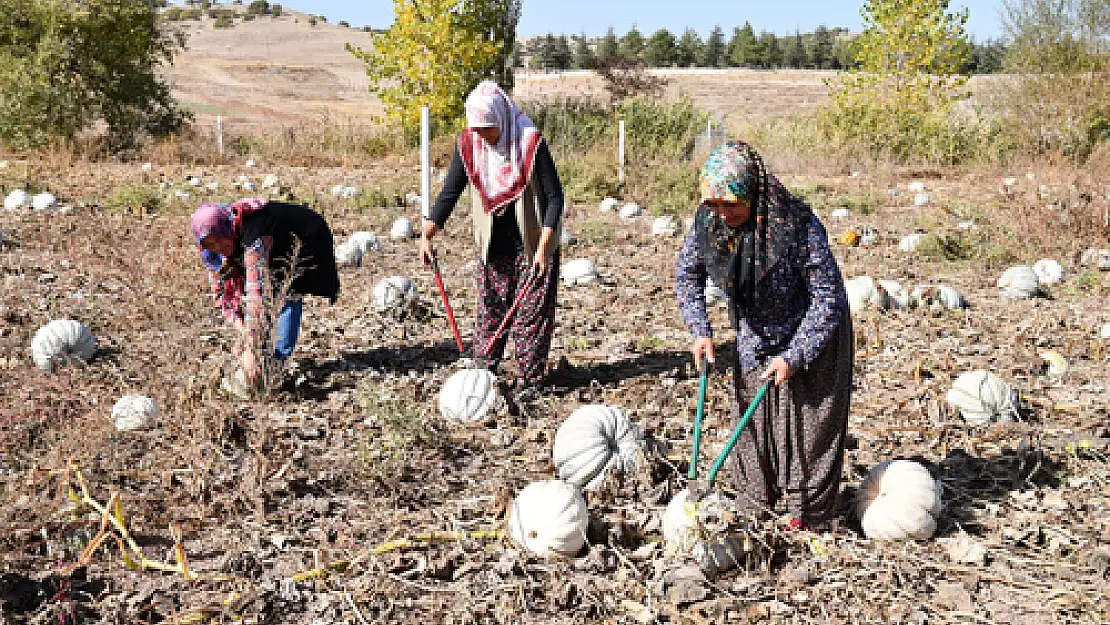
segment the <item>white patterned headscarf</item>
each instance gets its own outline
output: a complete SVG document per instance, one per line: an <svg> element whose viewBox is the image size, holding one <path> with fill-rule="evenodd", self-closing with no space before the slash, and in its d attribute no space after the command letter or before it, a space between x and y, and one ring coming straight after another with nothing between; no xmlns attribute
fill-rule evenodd
<svg viewBox="0 0 1110 625"><path fill-rule="evenodd" d="M466 168L468 179L481 198L484 210L495 215L502 215L509 205L521 195L532 173L536 151L542 138L537 128L524 112L493 81L482 81L468 96L465 107L467 127L459 139L459 152ZM498 127L501 133L496 145L490 146L472 129Z"/></svg>

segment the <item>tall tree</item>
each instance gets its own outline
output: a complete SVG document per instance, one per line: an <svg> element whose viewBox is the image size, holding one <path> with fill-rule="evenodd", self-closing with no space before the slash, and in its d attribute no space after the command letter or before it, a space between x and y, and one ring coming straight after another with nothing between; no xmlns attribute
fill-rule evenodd
<svg viewBox="0 0 1110 625"><path fill-rule="evenodd" d="M816 69L833 69L835 64L835 57L834 52L835 42L835 38L832 32L823 25L819 25L815 30L811 38L810 55L810 63Z"/></svg>
<svg viewBox="0 0 1110 625"><path fill-rule="evenodd" d="M593 67L596 61L594 53L584 32L575 38L574 46L573 67L577 69L589 69Z"/></svg>
<svg viewBox="0 0 1110 625"><path fill-rule="evenodd" d="M160 76L161 65L170 61L184 42L163 25L151 3L110 0L0 0L0 138L16 148L41 146L56 138L66 139L99 122L105 123L112 148L129 148L142 134L165 134L176 129L186 118L171 96L170 88Z"/></svg>
<svg viewBox="0 0 1110 625"><path fill-rule="evenodd" d="M793 68L805 68L809 66L809 59L805 47L802 36L797 30L786 45L785 60L786 66Z"/></svg>
<svg viewBox="0 0 1110 625"><path fill-rule="evenodd" d="M542 69L552 69L557 67L557 60L556 39L553 34L548 33L535 39L534 40L533 65L537 68Z"/></svg>
<svg viewBox="0 0 1110 625"><path fill-rule="evenodd" d="M760 62L760 66L767 69L774 69L782 66L784 61L784 53L778 39L774 33L764 31L760 35L759 40Z"/></svg>
<svg viewBox="0 0 1110 625"><path fill-rule="evenodd" d="M634 24L621 40L620 45L620 53L626 60L631 61L641 60L645 48L646 42L641 32L640 32Z"/></svg>
<svg viewBox="0 0 1110 625"><path fill-rule="evenodd" d="M650 67L669 67L675 64L677 57L677 43L674 35L666 29L659 29L649 39L644 50L644 61Z"/></svg>
<svg viewBox="0 0 1110 625"><path fill-rule="evenodd" d="M387 117L400 123L410 132L419 127L420 106L428 105L435 120L451 122L461 117L466 96L477 83L495 73L501 62L504 42L491 41L487 20L493 6L504 6L503 0L470 0L462 4L455 0L394 0L395 21L387 32L370 34L370 46L365 49L348 44L346 49L366 64L370 88L385 104Z"/></svg>
<svg viewBox="0 0 1110 625"><path fill-rule="evenodd" d="M679 67L691 67L699 64L703 55L703 43L698 33L694 30L690 28L686 28L682 36L679 40L677 53L675 61Z"/></svg>
<svg viewBox="0 0 1110 625"><path fill-rule="evenodd" d="M759 63L756 52L758 45L752 26L749 22L745 22L744 26L734 29L734 34L729 46L728 52L730 65L736 67L750 67Z"/></svg>
<svg viewBox="0 0 1110 625"><path fill-rule="evenodd" d="M620 53L619 40L615 33L614 29L611 25L607 30L606 34L598 44L597 59L600 64L605 64L614 60Z"/></svg>
<svg viewBox="0 0 1110 625"><path fill-rule="evenodd" d="M700 65L706 67L721 67L726 64L725 59L727 49L724 40L724 35L720 26L715 26L706 40L703 50L703 55L699 60Z"/></svg>
<svg viewBox="0 0 1110 625"><path fill-rule="evenodd" d="M474 31L488 33L487 40L499 46L498 54L486 69L495 81L508 92L512 91L515 85L512 67L511 58L516 39L516 33L522 9L522 0L467 0L459 14L471 23L464 25Z"/></svg>
<svg viewBox="0 0 1110 625"><path fill-rule="evenodd" d="M561 70L565 70L570 68L573 60L573 54L568 39L566 35L561 35L554 40L554 47L553 68Z"/></svg>

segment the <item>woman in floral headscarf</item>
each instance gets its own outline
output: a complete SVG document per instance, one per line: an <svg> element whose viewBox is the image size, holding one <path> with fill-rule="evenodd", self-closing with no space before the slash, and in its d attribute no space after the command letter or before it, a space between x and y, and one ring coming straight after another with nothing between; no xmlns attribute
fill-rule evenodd
<svg viewBox="0 0 1110 625"><path fill-rule="evenodd" d="M442 190L423 225L421 256L426 265L435 255L430 241L444 226L468 182L472 186L471 218L478 254L478 301L474 343L480 362L491 369L497 368L508 339L503 335L486 354L485 349L519 295L523 298L510 327L518 373L518 399L529 400L539 395L554 328L559 262L560 229L563 201L561 184L548 147L533 123L496 83L484 80L469 96L465 106L467 126L458 140Z"/></svg>
<svg viewBox="0 0 1110 625"><path fill-rule="evenodd" d="M775 383L743 433L729 460L742 507L754 516L769 513L778 501L784 501L793 528L814 527L829 520L835 512L842 465L852 378L853 348L851 321L841 274L829 247L825 229L806 203L793 196L775 177L767 173L759 155L748 144L733 141L714 149L702 169L700 187L702 201L678 259L676 289L683 317L695 340L691 349L697 361L714 359L715 351L703 293L709 277L727 294L731 324L736 333L737 362L733 363L734 420L750 402L759 386L769 379Z"/></svg>
<svg viewBox="0 0 1110 625"><path fill-rule="evenodd" d="M331 231L323 217L306 206L249 198L226 204L202 203L191 217L191 231L198 244L201 260L208 270L211 293L226 318L241 334L236 348L241 352L244 381L254 384L262 373L262 363L257 347L271 344L270 337L261 335L268 320L273 327L272 357L281 363L293 353L300 327L303 295L323 296L334 302L338 295L339 284ZM275 297L285 297L276 319L270 319L271 307L265 304Z"/></svg>

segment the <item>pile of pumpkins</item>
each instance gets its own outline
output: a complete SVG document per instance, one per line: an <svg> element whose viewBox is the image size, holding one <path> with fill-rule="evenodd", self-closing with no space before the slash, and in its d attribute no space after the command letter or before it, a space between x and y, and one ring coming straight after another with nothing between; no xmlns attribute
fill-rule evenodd
<svg viewBox="0 0 1110 625"><path fill-rule="evenodd" d="M948 285L918 286L908 292L899 282L892 280L884 280L876 281L869 276L860 276L845 281L845 288L851 313L858 313L869 310L928 308L936 310L955 310L964 308L968 305L962 295L954 288Z"/></svg>

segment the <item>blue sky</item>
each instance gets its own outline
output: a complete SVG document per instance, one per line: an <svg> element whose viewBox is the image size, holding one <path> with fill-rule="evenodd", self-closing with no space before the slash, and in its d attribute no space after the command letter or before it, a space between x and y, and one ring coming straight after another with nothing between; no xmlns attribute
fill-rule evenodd
<svg viewBox="0 0 1110 625"><path fill-rule="evenodd" d="M647 35L662 27L679 32L690 26L704 36L718 23L728 32L735 26L749 20L757 31L766 30L780 34L789 34L797 30L807 32L822 24L830 27L843 26L858 31L861 26L859 11L863 0L781 0L766 2L711 0L524 0L519 32L526 36L550 32L572 34L585 32L588 37L602 35L611 24L620 36L634 24ZM356 26L387 27L393 18L393 2L389 0L278 0L285 6L303 12L326 15L331 22L345 20ZM1000 36L999 10L1003 0L952 0L950 7L954 10L965 7L970 8L969 31L977 41Z"/></svg>

